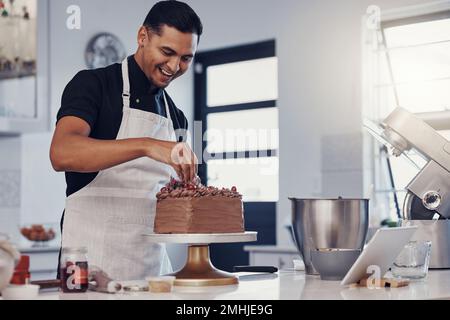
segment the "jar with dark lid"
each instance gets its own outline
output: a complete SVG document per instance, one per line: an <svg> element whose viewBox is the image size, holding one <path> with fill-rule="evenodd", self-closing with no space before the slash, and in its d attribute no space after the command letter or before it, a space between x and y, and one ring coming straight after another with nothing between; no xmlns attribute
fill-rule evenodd
<svg viewBox="0 0 450 320"><path fill-rule="evenodd" d="M88 288L88 267L87 248L83 247L72 247L70 248L63 248L61 253L60 266L61 288L63 292L68 293L77 293L86 292Z"/></svg>

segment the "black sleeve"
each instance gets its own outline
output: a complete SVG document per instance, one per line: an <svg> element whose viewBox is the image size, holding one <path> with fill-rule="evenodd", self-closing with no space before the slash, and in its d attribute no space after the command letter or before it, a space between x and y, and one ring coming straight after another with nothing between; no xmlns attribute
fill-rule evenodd
<svg viewBox="0 0 450 320"><path fill-rule="evenodd" d="M102 87L99 78L92 71L86 70L78 73L67 85L63 93L61 103L61 107L57 115L57 121L66 116L74 116L85 120L90 126L92 130L95 124L102 102Z"/></svg>

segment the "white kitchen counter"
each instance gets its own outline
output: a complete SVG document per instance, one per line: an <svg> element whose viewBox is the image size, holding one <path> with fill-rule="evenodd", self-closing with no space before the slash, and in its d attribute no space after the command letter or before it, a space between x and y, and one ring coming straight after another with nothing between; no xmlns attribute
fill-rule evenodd
<svg viewBox="0 0 450 320"><path fill-rule="evenodd" d="M276 274L253 274L243 273L239 274L240 281L239 285L216 287L194 288L175 287L171 293L158 294L145 292L137 293L104 294L90 291L82 294L65 294L58 292L41 293L38 299L65 300L155 300L161 299L172 300L276 300L340 299L349 300L357 299L362 300L368 300L386 299L390 300L427 299L450 299L450 270L430 270L427 278L419 281L412 281L409 286L398 288L380 288L376 289L362 288L353 288L340 286L339 281L321 281L318 276L306 276L304 272L296 271L281 271Z"/></svg>

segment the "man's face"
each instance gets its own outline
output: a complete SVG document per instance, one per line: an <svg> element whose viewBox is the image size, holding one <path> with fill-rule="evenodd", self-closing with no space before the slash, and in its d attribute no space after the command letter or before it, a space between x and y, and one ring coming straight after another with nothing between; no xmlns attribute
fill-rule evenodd
<svg viewBox="0 0 450 320"><path fill-rule="evenodd" d="M197 48L198 35L190 33L183 33L172 27L165 25L161 29L161 35L156 34L147 28L143 27L139 30L138 40L142 54L141 66L148 79L156 86L160 88L164 88L168 86L170 82L179 77L186 72L191 64Z"/></svg>

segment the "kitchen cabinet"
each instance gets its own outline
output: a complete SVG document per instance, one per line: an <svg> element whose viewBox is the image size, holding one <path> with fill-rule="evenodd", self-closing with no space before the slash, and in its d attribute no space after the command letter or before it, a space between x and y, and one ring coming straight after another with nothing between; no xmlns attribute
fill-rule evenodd
<svg viewBox="0 0 450 320"><path fill-rule="evenodd" d="M27 19L21 15L22 6L25 2L20 1L6 3L8 14L0 17L0 29L5 31L0 34L0 135L6 136L37 132L45 132L49 130L49 46L49 0L31 1L26 2L30 6L30 13Z"/></svg>
<svg viewBox="0 0 450 320"><path fill-rule="evenodd" d="M292 247L263 246L245 246L244 250L249 252L249 257L250 265L257 265L274 266L281 270L286 269L290 269L294 268L293 260L301 260L300 256L296 248Z"/></svg>
<svg viewBox="0 0 450 320"><path fill-rule="evenodd" d="M21 254L30 256L30 271L31 281L42 280L56 279L56 272L58 264L59 252L59 247L45 247L41 248L37 247L36 248L30 247L32 248L18 248Z"/></svg>

